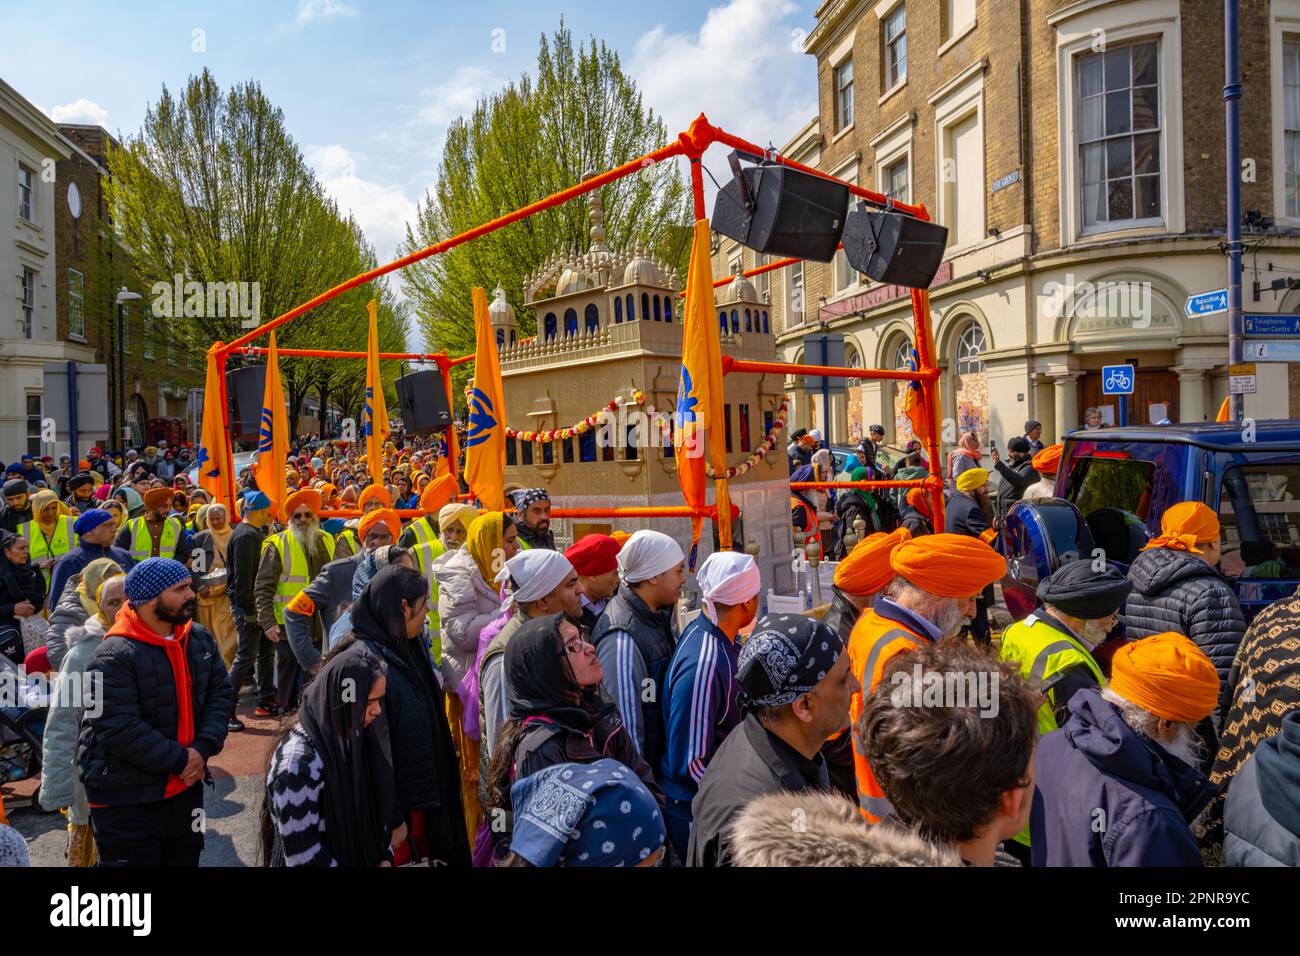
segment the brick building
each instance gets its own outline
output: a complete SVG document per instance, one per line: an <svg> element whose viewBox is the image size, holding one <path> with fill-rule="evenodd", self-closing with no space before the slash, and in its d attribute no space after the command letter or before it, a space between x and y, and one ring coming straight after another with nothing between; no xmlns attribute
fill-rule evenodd
<svg viewBox="0 0 1300 956"><path fill-rule="evenodd" d="M126 424L126 445L140 447L161 438L196 441L188 406L191 389L203 387L203 356L169 333L165 323L153 319L147 285L133 274L129 252L114 240L104 187L107 178L109 144L118 145L103 128L91 125L60 124L58 128L72 155L56 164L61 196L56 204L56 248L61 270L57 309L59 338L85 344L94 350L95 361L108 364L108 398L110 405L110 442L115 448ZM124 403L119 400L116 291L125 286L143 297L125 304L124 327L120 342L125 385Z"/></svg>
<svg viewBox="0 0 1300 956"><path fill-rule="evenodd" d="M1226 286L1223 88L1222 6L1197 0L824 0L804 49L818 59L819 115L790 139L783 153L836 176L926 207L949 231L949 247L930 294L942 378L943 415L961 429L1004 443L1031 417L1043 421L1048 439L1080 425L1084 407L1099 406L1106 421L1117 415L1115 400L1101 397L1100 368L1133 361L1140 372L1129 421L1212 419L1227 390L1227 316L1187 319L1183 304L1189 295ZM1246 313L1300 313L1300 290L1271 292L1271 283L1300 275L1300 152L1288 144L1299 138L1300 72L1300 0L1241 0L1243 209L1247 215L1242 304ZM775 272L765 284L779 345L789 361L802 359L802 335L819 328L845 333L849 364L899 368L911 347L910 301L902 288L881 286L850 269L841 252L831 264L807 263ZM879 421L893 441L909 437L895 384L871 381L831 401L832 438L845 442ZM1247 416L1300 416L1300 374L1288 363L1259 363L1257 393L1246 397ZM757 264L756 256L723 238L714 261L718 274ZM796 425L822 424L817 400L790 379Z"/></svg>

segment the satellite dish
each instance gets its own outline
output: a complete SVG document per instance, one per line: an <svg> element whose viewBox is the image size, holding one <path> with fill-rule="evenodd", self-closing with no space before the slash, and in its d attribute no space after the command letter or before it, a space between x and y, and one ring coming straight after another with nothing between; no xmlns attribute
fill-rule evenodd
<svg viewBox="0 0 1300 956"><path fill-rule="evenodd" d="M68 186L67 195L67 200L70 214L75 219L79 219L82 212L82 203L79 190L75 182L70 182Z"/></svg>

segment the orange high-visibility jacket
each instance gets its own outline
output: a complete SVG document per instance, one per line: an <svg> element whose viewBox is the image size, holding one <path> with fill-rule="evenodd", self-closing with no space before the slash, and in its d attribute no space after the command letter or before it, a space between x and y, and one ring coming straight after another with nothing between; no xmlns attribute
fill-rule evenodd
<svg viewBox="0 0 1300 956"><path fill-rule="evenodd" d="M852 630L848 647L851 668L861 685L861 690L850 698L850 714L853 739L853 757L860 809L867 822L875 824L892 809L867 762L858 724L866 697L874 692L886 666L892 658L925 642L929 638L917 634L898 622L883 617L873 610L863 613Z"/></svg>

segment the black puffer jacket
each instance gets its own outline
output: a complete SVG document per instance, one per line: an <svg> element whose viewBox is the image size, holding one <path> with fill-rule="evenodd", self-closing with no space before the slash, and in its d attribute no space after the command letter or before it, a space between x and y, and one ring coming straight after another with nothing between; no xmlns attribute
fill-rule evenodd
<svg viewBox="0 0 1300 956"><path fill-rule="evenodd" d="M186 748L177 741L179 711L176 684L164 649L120 634L107 637L91 657L86 674L102 674L102 684L96 685L96 707L88 707L79 736L78 763L89 803L113 805L146 803L162 800L169 775L180 774L187 762ZM194 732L192 746L207 760L222 750L233 700L228 675L214 638L203 626L193 623L189 633L186 658L190 674Z"/></svg>
<svg viewBox="0 0 1300 956"><path fill-rule="evenodd" d="M1222 687L1227 688L1230 668L1246 629L1246 622L1233 588L1228 579L1205 563L1199 555L1165 548L1153 548L1140 553L1130 567L1129 579L1133 586L1124 610L1128 639L1134 640L1169 631L1186 635L1204 651L1219 672ZM1215 730L1219 729L1216 712Z"/></svg>

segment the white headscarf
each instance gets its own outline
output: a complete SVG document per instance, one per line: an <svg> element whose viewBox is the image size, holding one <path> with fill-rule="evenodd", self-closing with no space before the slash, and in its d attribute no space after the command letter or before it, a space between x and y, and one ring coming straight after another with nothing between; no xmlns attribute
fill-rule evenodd
<svg viewBox="0 0 1300 956"><path fill-rule="evenodd" d="M626 585L642 582L675 568L685 560L684 552L675 540L662 532L651 530L639 530L631 535L620 550L617 558L620 581Z"/></svg>
<svg viewBox="0 0 1300 956"><path fill-rule="evenodd" d="M575 573L571 562L560 552L540 548L522 551L507 561L495 578L499 584L512 579L517 588L506 603L511 606L515 603L530 603L548 595L563 583L567 578Z"/></svg>
<svg viewBox="0 0 1300 956"><path fill-rule="evenodd" d="M716 623L718 618L716 608L717 604L732 606L745 603L758 594L761 584L760 573L754 558L747 554L730 551L721 551L709 555L698 569L697 578L705 605L704 612L708 619Z"/></svg>

